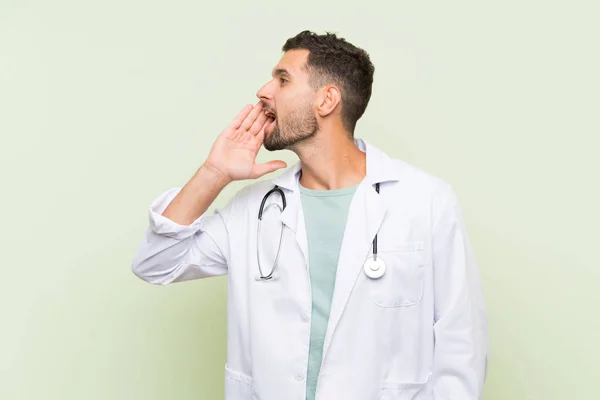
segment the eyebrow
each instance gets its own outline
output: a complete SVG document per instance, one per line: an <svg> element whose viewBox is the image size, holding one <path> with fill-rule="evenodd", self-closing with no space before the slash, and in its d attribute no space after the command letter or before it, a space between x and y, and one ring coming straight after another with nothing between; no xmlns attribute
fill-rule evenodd
<svg viewBox="0 0 600 400"><path fill-rule="evenodd" d="M273 74L274 78L276 76L284 75L284 74L289 76L290 74L288 70L284 68L278 68L273 71Z"/></svg>

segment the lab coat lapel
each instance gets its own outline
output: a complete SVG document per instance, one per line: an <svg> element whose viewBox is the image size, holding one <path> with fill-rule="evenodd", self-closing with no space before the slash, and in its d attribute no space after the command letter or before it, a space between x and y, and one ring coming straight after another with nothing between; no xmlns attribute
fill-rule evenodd
<svg viewBox="0 0 600 400"><path fill-rule="evenodd" d="M390 159L385 153L361 139L355 139L355 143L360 150L366 152L367 170L366 176L357 189L351 203L337 267L335 286L323 351L323 360L326 355L336 328L352 292L356 280L363 269L364 262L371 253L372 242L383 221L387 208L382 196L375 191L374 184L398 180L396 169L391 163ZM298 163L273 180L273 183L283 188L287 199L287 206L281 216L282 222L294 232L298 245L304 256L305 265L308 265L308 249L305 224L299 189L299 179L302 165Z"/></svg>
<svg viewBox="0 0 600 400"><path fill-rule="evenodd" d="M325 357L337 325L341 317L357 279L362 272L364 261L370 256L373 238L379 229L386 213L386 205L367 178L359 186L351 203L344 235L341 247L336 276L334 292L326 335L324 344L323 357Z"/></svg>
<svg viewBox="0 0 600 400"><path fill-rule="evenodd" d="M299 191L298 189L292 192L286 191L287 205L281 216L282 223L295 232L296 241L302 252L305 260L305 265L307 265L308 259L308 251L307 238L304 218Z"/></svg>
<svg viewBox="0 0 600 400"><path fill-rule="evenodd" d="M308 248L305 223L301 203L298 180L302 164L298 163L287 170L281 175L273 180L273 184L278 185L284 191L286 198L286 207L281 216L281 222L295 233L296 241L304 256L305 265L308 265Z"/></svg>

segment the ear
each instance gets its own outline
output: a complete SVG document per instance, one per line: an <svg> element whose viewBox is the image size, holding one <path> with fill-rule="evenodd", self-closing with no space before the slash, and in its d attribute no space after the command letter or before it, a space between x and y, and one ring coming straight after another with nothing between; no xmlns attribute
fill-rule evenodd
<svg viewBox="0 0 600 400"><path fill-rule="evenodd" d="M336 108L341 101L341 92L339 88L334 85L327 85L319 89L317 93L317 98L315 102L317 112L319 116L324 117L332 113Z"/></svg>

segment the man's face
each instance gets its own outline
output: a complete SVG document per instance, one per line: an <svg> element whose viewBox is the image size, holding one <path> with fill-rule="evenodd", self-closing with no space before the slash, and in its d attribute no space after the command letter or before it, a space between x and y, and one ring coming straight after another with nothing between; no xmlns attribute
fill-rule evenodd
<svg viewBox="0 0 600 400"><path fill-rule="evenodd" d="M309 74L306 68L308 50L293 50L285 52L277 66L273 70L272 79L263 86L257 93L257 97L263 102L267 115L271 117L269 122L265 129L264 147L270 151L286 149L315 135L318 129L318 124L313 110L314 92L309 83Z"/></svg>

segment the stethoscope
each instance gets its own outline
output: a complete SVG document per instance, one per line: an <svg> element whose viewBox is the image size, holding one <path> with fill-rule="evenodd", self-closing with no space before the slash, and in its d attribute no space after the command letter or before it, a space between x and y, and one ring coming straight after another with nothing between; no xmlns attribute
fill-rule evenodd
<svg viewBox="0 0 600 400"><path fill-rule="evenodd" d="M260 262L260 237L262 217L266 201L271 194L278 193L281 197L283 207L276 203L271 203L278 207L281 214L286 207L286 198L284 193L280 187L276 185L272 189L267 192L263 198L260 206L258 215L257 238L257 257L259 273L255 280L268 281L272 279L277 279L278 277L276 270L280 253L284 227L282 222L281 232L276 255L275 260L268 275L265 275ZM363 266L363 271L368 278L375 279L381 278L386 273L386 264L382 258L378 257L377 244L377 233L372 241L373 249L372 254L365 262ZM379 194L379 183L376 183L375 188Z"/></svg>

